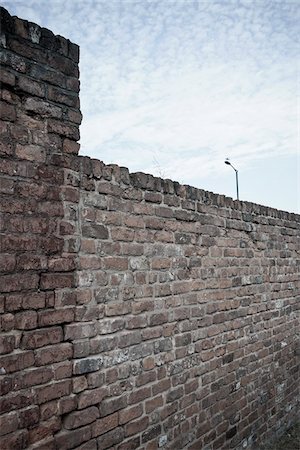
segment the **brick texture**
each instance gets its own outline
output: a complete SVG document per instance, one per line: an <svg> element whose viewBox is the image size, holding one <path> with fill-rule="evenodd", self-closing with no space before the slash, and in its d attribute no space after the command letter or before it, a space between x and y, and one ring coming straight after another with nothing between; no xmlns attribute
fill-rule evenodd
<svg viewBox="0 0 300 450"><path fill-rule="evenodd" d="M0 179L0 449L35 449L122 450L129 449L256 449L295 422L299 408L299 365L300 231L300 216L228 198L141 173L129 174L127 169L77 155L80 123L78 66L79 47L67 40L35 24L13 17L1 7L1 88Z"/></svg>

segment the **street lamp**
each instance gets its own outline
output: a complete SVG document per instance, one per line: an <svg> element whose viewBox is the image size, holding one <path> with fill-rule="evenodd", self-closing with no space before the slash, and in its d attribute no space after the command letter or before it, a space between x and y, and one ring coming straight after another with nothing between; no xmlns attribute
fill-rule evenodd
<svg viewBox="0 0 300 450"><path fill-rule="evenodd" d="M236 186L237 196L237 200L239 200L239 194L238 177L238 171L231 163L228 158L224 161L226 163L224 164L231 166L235 172L236 176Z"/></svg>

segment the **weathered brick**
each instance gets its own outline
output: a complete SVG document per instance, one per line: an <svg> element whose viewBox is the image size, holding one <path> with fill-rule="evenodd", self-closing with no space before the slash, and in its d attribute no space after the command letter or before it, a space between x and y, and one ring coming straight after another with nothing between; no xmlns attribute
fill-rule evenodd
<svg viewBox="0 0 300 450"><path fill-rule="evenodd" d="M105 269L110 270L114 270L123 271L128 269L128 259L123 257L107 257L103 259L103 265Z"/></svg>
<svg viewBox="0 0 300 450"><path fill-rule="evenodd" d="M29 444L33 444L33 448L43 448L44 450L48 448L52 448L54 450L55 446L54 443L53 434L60 430L61 422L59 418L52 417L52 418L35 426L29 430L29 434L28 438Z"/></svg>
<svg viewBox="0 0 300 450"><path fill-rule="evenodd" d="M79 395L78 400L78 409L82 409L92 405L99 404L100 404L107 395L107 389L103 387L99 387L99 388L88 390L86 390Z"/></svg>
<svg viewBox="0 0 300 450"><path fill-rule="evenodd" d="M22 392L14 393L4 396L0 397L0 410L2 414L7 413L14 410L18 410L24 408L25 408L31 405L34 399L34 396L32 392L27 390L25 391L23 390Z"/></svg>
<svg viewBox="0 0 300 450"><path fill-rule="evenodd" d="M96 324L93 322L89 322L91 323L79 323L67 325L65 327L65 340L73 340L86 338L90 338L96 336L97 332Z"/></svg>
<svg viewBox="0 0 300 450"><path fill-rule="evenodd" d="M111 430L116 428L118 425L118 414L117 412L115 413L110 415L96 421L92 426L92 435L93 437L97 437Z"/></svg>
<svg viewBox="0 0 300 450"><path fill-rule="evenodd" d="M16 113L15 106L5 102L1 101L0 102L0 116L1 120L14 121L16 120Z"/></svg>
<svg viewBox="0 0 300 450"><path fill-rule="evenodd" d="M19 412L19 418L20 428L29 428L35 425L39 422L40 417L39 408L38 406L31 406Z"/></svg>
<svg viewBox="0 0 300 450"><path fill-rule="evenodd" d="M13 412L8 414L4 414L0 416L0 435L3 435L8 434L14 432L18 429L18 416L16 412Z"/></svg>
<svg viewBox="0 0 300 450"><path fill-rule="evenodd" d="M91 357L74 361L73 369L73 373L77 375L93 372L99 370L103 364L103 358L100 356L94 356L96 357Z"/></svg>
<svg viewBox="0 0 300 450"><path fill-rule="evenodd" d="M48 99L56 103L69 106L74 107L78 106L78 95L71 92L66 91L53 86L49 86L47 94L48 94Z"/></svg>
<svg viewBox="0 0 300 450"><path fill-rule="evenodd" d="M37 275L35 274L17 273L12 275L4 275L0 276L0 284L2 293L9 292L20 291L24 291L32 289L37 289L39 280Z"/></svg>
<svg viewBox="0 0 300 450"><path fill-rule="evenodd" d="M119 421L120 425L122 425L135 419L139 417L143 414L143 409L142 404L141 404L128 408L122 409L119 413Z"/></svg>
<svg viewBox="0 0 300 450"><path fill-rule="evenodd" d="M15 86L15 82L16 78L14 74L3 68L2 67L0 74L0 79L1 83L6 84L11 86Z"/></svg>
<svg viewBox="0 0 300 450"><path fill-rule="evenodd" d="M74 448L78 446L84 442L88 441L91 437L91 430L90 426L85 426L72 431L62 431L55 436L56 447L62 450L68 450Z"/></svg>
<svg viewBox="0 0 300 450"><path fill-rule="evenodd" d="M161 434L161 430L162 428L160 424L158 424L149 429L142 434L142 443L145 443L155 438Z"/></svg>
<svg viewBox="0 0 300 450"><path fill-rule="evenodd" d="M100 416L103 417L111 414L117 411L126 407L127 405L127 400L126 396L122 396L120 397L114 398L112 399L108 398L102 401L99 408L100 412Z"/></svg>
<svg viewBox="0 0 300 450"><path fill-rule="evenodd" d="M18 431L11 433L7 434L4 436L0 437L0 448L4 450L17 449L19 449L26 448L28 443L28 434L27 430L20 430L22 431Z"/></svg>
<svg viewBox="0 0 300 450"><path fill-rule="evenodd" d="M73 154L77 155L79 151L80 145L76 142L72 140L66 138L63 142L63 150L64 152L69 154Z"/></svg>
<svg viewBox="0 0 300 450"><path fill-rule="evenodd" d="M39 366L51 364L69 359L71 359L73 355L73 348L71 344L67 343L62 343L57 345L51 345L35 350L35 357L36 365Z"/></svg>
<svg viewBox="0 0 300 450"><path fill-rule="evenodd" d="M116 444L121 443L124 437L124 430L120 427L119 427L100 436L97 440L98 444L98 448L100 448L104 450L111 447Z"/></svg>
<svg viewBox="0 0 300 450"><path fill-rule="evenodd" d="M3 373L10 373L20 371L34 365L34 355L32 351L26 351L15 354L8 355L2 356L0 358L0 365L2 369Z"/></svg>
<svg viewBox="0 0 300 450"><path fill-rule="evenodd" d="M22 386L25 387L29 387L37 385L44 384L52 380L53 378L53 372L51 368L47 367L45 368L34 368L25 372L23 372L22 379Z"/></svg>
<svg viewBox="0 0 300 450"><path fill-rule="evenodd" d="M45 85L34 80L33 79L22 76L23 77L19 77L18 84L19 89L34 96L43 97L45 96Z"/></svg>
<svg viewBox="0 0 300 450"><path fill-rule="evenodd" d="M48 117L61 118L62 116L62 109L57 106L43 100L34 98L27 98L24 105L25 110L34 112L35 113L42 115L40 116Z"/></svg>
<svg viewBox="0 0 300 450"><path fill-rule="evenodd" d="M165 313L157 313L150 316L149 323L150 326L155 326L160 325L167 322L168 320L168 313L164 312Z"/></svg>
<svg viewBox="0 0 300 450"><path fill-rule="evenodd" d="M65 417L64 422L64 427L69 430L78 428L85 425L89 424L93 422L99 417L99 413L98 408L97 408L93 406L86 409L80 411L72 412Z"/></svg>
<svg viewBox="0 0 300 450"><path fill-rule="evenodd" d="M15 346L16 340L14 335L3 335L1 336L0 337L0 354L5 354L10 353L14 350Z"/></svg>
<svg viewBox="0 0 300 450"><path fill-rule="evenodd" d="M43 146L30 144L30 145L17 144L16 147L16 156L20 159L22 159L30 161L36 161L42 163L46 161L46 152L44 148L42 147Z"/></svg>
<svg viewBox="0 0 300 450"><path fill-rule="evenodd" d="M151 395L151 388L149 387L144 387L137 390L136 390L129 395L129 399L128 403L130 404L134 404L142 401L145 399L150 397Z"/></svg>
<svg viewBox="0 0 300 450"><path fill-rule="evenodd" d="M163 398L160 394L160 396L155 397L145 403L145 412L148 414L155 410L163 405Z"/></svg>
<svg viewBox="0 0 300 450"><path fill-rule="evenodd" d="M38 314L38 318L39 326L44 327L42 326L46 326L72 322L74 319L74 310L71 308L61 308L54 310L52 309L40 311Z"/></svg>
<svg viewBox="0 0 300 450"><path fill-rule="evenodd" d="M40 286L42 290L48 290L60 288L71 288L75 286L75 282L74 275L73 273L67 273L69 274L63 273L44 273L41 275L41 279Z"/></svg>
<svg viewBox="0 0 300 450"><path fill-rule="evenodd" d="M53 383L49 385L37 388L35 388L35 390L37 397L37 403L40 404L48 402L52 400L57 399L63 396L70 394L71 390L71 381L69 380L65 380L55 383Z"/></svg>
<svg viewBox="0 0 300 450"><path fill-rule="evenodd" d="M144 417L129 423L125 425L125 433L126 437L139 433L146 429L149 423L149 419L148 417Z"/></svg>
<svg viewBox="0 0 300 450"><path fill-rule="evenodd" d="M72 124L60 122L59 120L50 118L47 123L48 127L47 128L49 133L54 133L59 135L65 138L67 138L71 139L75 141L78 141L80 136L79 135L78 126L75 126Z"/></svg>
<svg viewBox="0 0 300 450"><path fill-rule="evenodd" d="M33 349L46 346L47 345L59 343L63 340L63 332L61 327L52 327L50 328L45 328L45 329L26 332L23 333L21 344L21 347L25 349Z"/></svg>

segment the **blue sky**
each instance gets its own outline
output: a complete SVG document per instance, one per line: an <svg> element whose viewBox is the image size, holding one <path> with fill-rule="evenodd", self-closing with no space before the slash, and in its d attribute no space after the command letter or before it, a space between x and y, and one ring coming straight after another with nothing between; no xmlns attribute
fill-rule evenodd
<svg viewBox="0 0 300 450"><path fill-rule="evenodd" d="M1 2L11 13L37 23L67 38L80 45L81 108L84 118L81 127L81 153L104 161L128 167L132 171L142 171L229 196L235 197L235 172L223 163L227 156L239 170L240 192L241 199L289 211L300 213L299 78L299 41L300 1L236 0L211 1L167 0L152 1L96 0L32 0L10 1L6 0Z"/></svg>

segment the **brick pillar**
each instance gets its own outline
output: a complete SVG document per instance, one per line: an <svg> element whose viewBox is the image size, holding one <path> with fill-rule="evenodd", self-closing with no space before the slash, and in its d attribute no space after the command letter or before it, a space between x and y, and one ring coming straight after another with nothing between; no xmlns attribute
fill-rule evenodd
<svg viewBox="0 0 300 450"><path fill-rule="evenodd" d="M74 287L76 283L76 247L74 243L73 234L77 197L72 186L65 187L66 167L77 159L81 114L79 108L79 47L64 38L34 24L11 16L5 9L0 8L0 77L1 87L0 110L0 339L0 449L43 448L52 449L54 445L54 434L61 430L61 416L74 407L76 400L71 392L73 345L64 341L64 324L74 321Z"/></svg>
<svg viewBox="0 0 300 450"><path fill-rule="evenodd" d="M5 9L0 8L0 25L1 67L0 80L2 84L0 113L3 121L1 132L1 155L10 156L14 155L20 159L24 160L45 162L48 153L67 153L78 154L79 126L82 117L79 108L79 72L78 68L79 54L79 47L68 40L34 24L11 16Z"/></svg>

